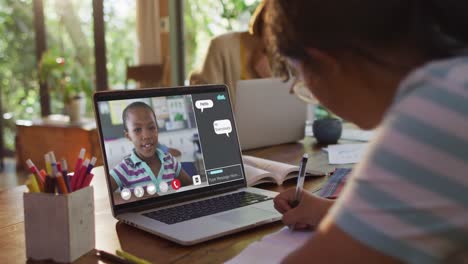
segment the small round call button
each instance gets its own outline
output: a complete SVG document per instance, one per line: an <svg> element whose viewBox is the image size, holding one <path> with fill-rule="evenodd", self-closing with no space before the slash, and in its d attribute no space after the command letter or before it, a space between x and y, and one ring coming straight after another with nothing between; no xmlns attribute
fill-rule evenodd
<svg viewBox="0 0 468 264"><path fill-rule="evenodd" d="M163 193L167 192L169 187L167 183L165 181L161 181L159 184L159 188L160 192L164 192Z"/></svg>
<svg viewBox="0 0 468 264"><path fill-rule="evenodd" d="M155 194L157 190L155 184L151 183L150 183L146 186L146 190L149 195L153 195Z"/></svg>
<svg viewBox="0 0 468 264"><path fill-rule="evenodd" d="M130 190L126 188L124 188L123 190L122 188L121 195L122 199L125 200L129 200L131 198L131 194L132 195Z"/></svg>
<svg viewBox="0 0 468 264"><path fill-rule="evenodd" d="M139 186L137 187L135 187L134 191L134 195L138 198L139 198L143 197L144 193L144 191L143 187Z"/></svg>

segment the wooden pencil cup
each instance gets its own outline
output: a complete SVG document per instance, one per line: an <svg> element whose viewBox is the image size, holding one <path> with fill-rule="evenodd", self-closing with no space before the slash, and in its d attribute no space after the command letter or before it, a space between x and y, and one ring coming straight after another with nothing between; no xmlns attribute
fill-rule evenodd
<svg viewBox="0 0 468 264"><path fill-rule="evenodd" d="M39 260L51 259L57 262L68 263L74 261L95 248L95 229L94 206L93 187L90 186L66 195L57 195L45 193L24 193L23 199L24 205L24 215L26 250L26 255L28 259Z"/></svg>

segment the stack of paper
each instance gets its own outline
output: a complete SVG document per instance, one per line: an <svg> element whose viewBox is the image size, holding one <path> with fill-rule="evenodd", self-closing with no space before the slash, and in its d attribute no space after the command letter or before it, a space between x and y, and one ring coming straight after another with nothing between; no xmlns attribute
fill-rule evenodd
<svg viewBox="0 0 468 264"><path fill-rule="evenodd" d="M366 142L371 140L373 138L374 134L374 130L370 130L366 131L367 130L354 129L350 129L344 128L342 132L341 139L352 140L358 141L362 141Z"/></svg>
<svg viewBox="0 0 468 264"><path fill-rule="evenodd" d="M329 164L339 165L340 164L351 164L358 163L361 159L366 149L367 145L366 143L362 144L346 144L330 145L324 150L328 152Z"/></svg>
<svg viewBox="0 0 468 264"><path fill-rule="evenodd" d="M261 240L250 245L237 256L225 263L228 264L240 264L249 263L264 264L278 263L290 253L305 243L308 239L312 237L313 232L297 231L292 231L286 227L279 231L270 235L266 236Z"/></svg>

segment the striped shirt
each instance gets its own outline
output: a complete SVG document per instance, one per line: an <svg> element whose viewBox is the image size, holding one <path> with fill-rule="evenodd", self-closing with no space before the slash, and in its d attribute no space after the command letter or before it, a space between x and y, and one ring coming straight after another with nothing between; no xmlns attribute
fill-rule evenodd
<svg viewBox="0 0 468 264"><path fill-rule="evenodd" d="M370 247L408 263L455 263L455 258L460 257L467 261L468 243L468 56L428 64L414 72L402 82L393 103L366 154L363 161L354 169L347 186L330 213L336 224L348 234Z"/></svg>
<svg viewBox="0 0 468 264"><path fill-rule="evenodd" d="M123 188L127 188L132 189L138 186L146 186L148 183L153 182L159 191L159 185L161 181L166 181L170 187L171 186L170 182L179 176L181 169L181 165L177 159L168 152L165 152L158 147L155 152L161 163L161 168L158 175L154 175L148 164L139 158L133 149L131 154L127 156L114 168L109 172L118 185L120 190Z"/></svg>

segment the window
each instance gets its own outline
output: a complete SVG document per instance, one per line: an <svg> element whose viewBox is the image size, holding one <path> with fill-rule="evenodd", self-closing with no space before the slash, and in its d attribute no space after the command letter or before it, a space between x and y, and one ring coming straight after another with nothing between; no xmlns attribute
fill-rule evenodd
<svg viewBox="0 0 468 264"><path fill-rule="evenodd" d="M216 1L206 0L185 0L184 5L185 39L185 61L186 77L192 70L200 68L207 51L210 39L218 35L232 31L247 31L251 15L260 1L261 0L220 0Z"/></svg>

